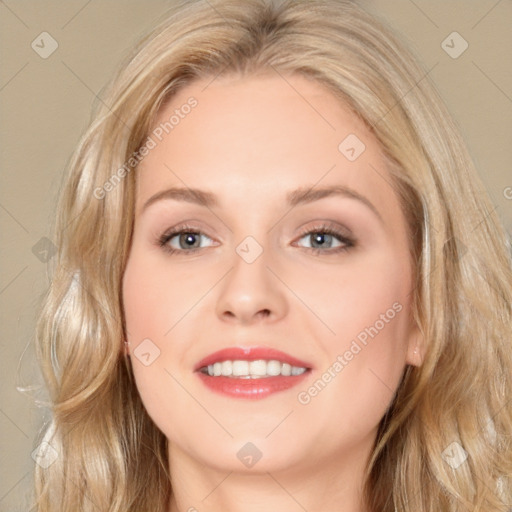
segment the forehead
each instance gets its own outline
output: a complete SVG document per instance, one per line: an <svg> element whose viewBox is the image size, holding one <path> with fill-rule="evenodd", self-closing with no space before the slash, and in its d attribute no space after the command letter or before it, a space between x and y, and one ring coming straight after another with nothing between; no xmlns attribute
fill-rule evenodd
<svg viewBox="0 0 512 512"><path fill-rule="evenodd" d="M155 142L155 146L139 165L137 199L138 209L148 197L164 188L182 186L208 189L218 194L222 203L247 207L247 201L262 201L274 197L277 201L289 191L299 186L330 185L341 184L367 195L373 202L389 209L389 201L393 200L386 175L378 142L362 121L354 114L323 84L298 75L282 76L278 74L243 78L231 76L193 82L179 91L159 112L150 135Z"/></svg>

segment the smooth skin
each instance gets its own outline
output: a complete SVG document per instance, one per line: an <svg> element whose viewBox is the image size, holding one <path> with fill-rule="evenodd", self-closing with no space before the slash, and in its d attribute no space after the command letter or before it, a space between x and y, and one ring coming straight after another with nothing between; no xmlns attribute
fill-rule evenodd
<svg viewBox="0 0 512 512"><path fill-rule="evenodd" d="M169 511L261 512L278 511L367 512L361 500L362 476L381 420L391 402L406 366L422 364L423 342L411 314L413 272L406 221L380 153L380 145L364 124L321 84L301 76L269 74L249 77L226 76L188 84L160 111L155 126L165 121L193 95L198 104L147 155L138 169L133 241L123 279L125 318L136 385L149 415L169 441L169 461L173 492ZM275 348L308 362L313 369L303 384L258 400L230 398L207 389L192 369L205 356L225 347L254 345ZM344 354L362 331L374 325L395 303L402 309L344 366L306 405L298 399ZM172 187L204 189L217 197L218 205L209 207L175 198L155 199L145 208L148 199ZM287 203L287 193L299 188L316 190L328 186L346 187L354 193L333 195L291 207ZM352 133L367 147L353 162L338 147ZM250 264L235 249L250 235L264 251ZM261 453L260 461L248 468L236 455L250 441ZM159 239L172 228L184 223L200 235L177 235L160 245ZM160 354L147 366L134 352L143 339L153 356ZM343 237L327 236L321 227L326 223Z"/></svg>

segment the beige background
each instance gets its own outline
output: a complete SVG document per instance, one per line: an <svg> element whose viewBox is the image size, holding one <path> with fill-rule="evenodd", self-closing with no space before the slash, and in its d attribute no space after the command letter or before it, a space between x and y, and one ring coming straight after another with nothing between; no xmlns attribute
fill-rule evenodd
<svg viewBox="0 0 512 512"><path fill-rule="evenodd" d="M142 32L153 25L171 3L163 0L116 1L80 0L33 2L18 0L0 0L0 28L2 64L0 74L1 127L0 252L0 299L2 332L0 367L2 382L0 393L0 511L27 511L32 483L34 439L49 412L35 406L31 399L17 391L18 386L39 385L40 379L33 355L33 335L36 308L47 285L47 265L34 255L33 248L47 233L62 173L89 119L90 110L115 65ZM364 5L388 20L422 59L431 79L436 83L461 129L494 204L508 229L512 233L512 188L512 121L512 2L508 0L364 0ZM451 58L440 45L454 30L469 43L468 49L456 59ZM41 58L30 45L44 30L58 42L58 49L46 59ZM36 388L32 393L35 398L45 399L45 392Z"/></svg>

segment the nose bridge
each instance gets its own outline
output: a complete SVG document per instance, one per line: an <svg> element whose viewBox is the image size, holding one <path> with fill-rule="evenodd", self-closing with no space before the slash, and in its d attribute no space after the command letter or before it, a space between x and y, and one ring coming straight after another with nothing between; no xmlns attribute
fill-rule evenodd
<svg viewBox="0 0 512 512"><path fill-rule="evenodd" d="M247 235L235 248L232 260L231 270L226 276L218 298L217 307L218 316L234 318L246 322L260 315L275 318L281 317L286 311L286 301L280 281L275 277L268 267L272 267L273 256L272 252L268 247L268 236L262 243L253 235Z"/></svg>

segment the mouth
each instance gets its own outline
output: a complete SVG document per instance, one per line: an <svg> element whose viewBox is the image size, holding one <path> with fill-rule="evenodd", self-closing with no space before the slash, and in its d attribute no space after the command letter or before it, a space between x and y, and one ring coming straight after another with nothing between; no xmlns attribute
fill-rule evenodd
<svg viewBox="0 0 512 512"><path fill-rule="evenodd" d="M194 370L203 383L212 391L237 398L263 398L271 394L289 389L304 379L312 370L311 365L283 352L263 347L234 347L216 352L205 358L198 363Z"/></svg>

